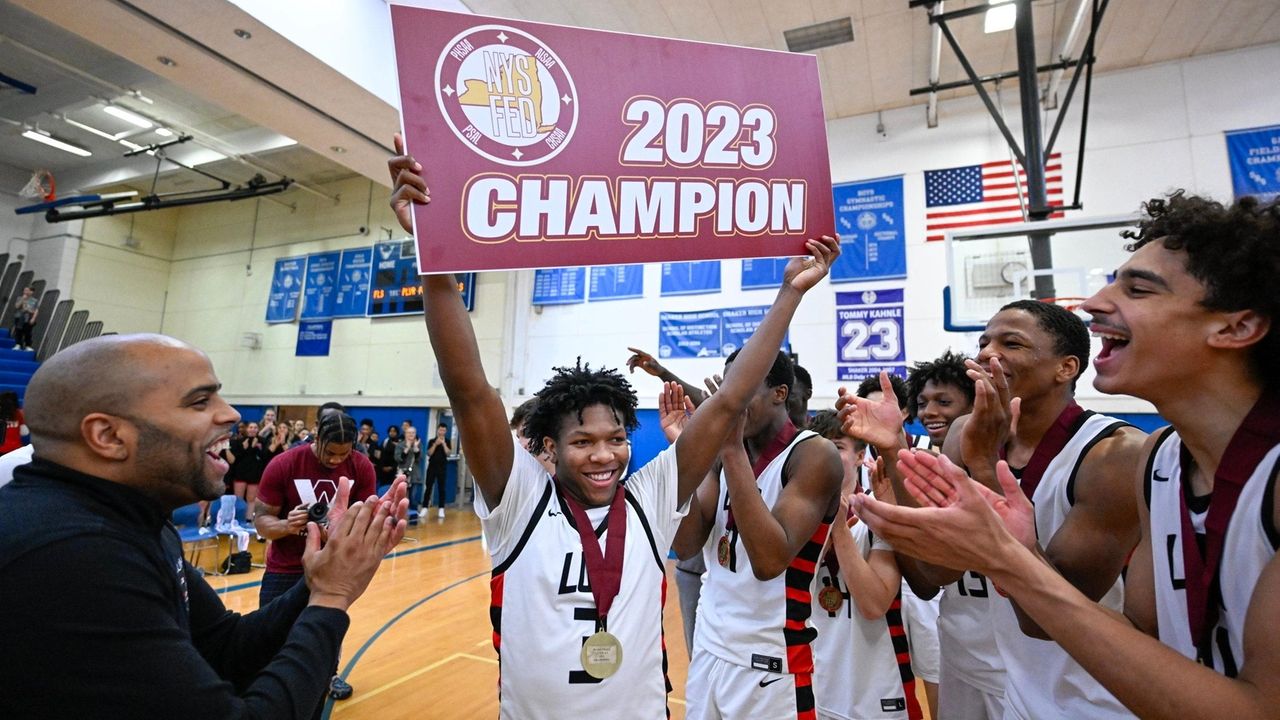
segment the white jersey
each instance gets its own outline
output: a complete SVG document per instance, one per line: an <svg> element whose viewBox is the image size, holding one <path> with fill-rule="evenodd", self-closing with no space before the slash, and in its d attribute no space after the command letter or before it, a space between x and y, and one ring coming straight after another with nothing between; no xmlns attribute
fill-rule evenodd
<svg viewBox="0 0 1280 720"><path fill-rule="evenodd" d="M1280 468L1280 444L1269 449L1246 481L1228 525L1218 572L1219 579L1218 616L1210 637L1212 668L1229 677L1235 677L1245 662L1243 636L1246 614L1259 576L1274 556L1280 537L1273 520L1272 501ZM1156 609L1160 640L1190 659L1197 659L1198 653L1189 628L1182 541L1181 515L1183 486L1180 460L1183 446L1178 435L1170 428L1160 437L1144 476L1144 485L1150 516ZM1198 534L1204 532L1203 514L1193 526Z"/></svg>
<svg viewBox="0 0 1280 720"><path fill-rule="evenodd" d="M920 714L905 635L900 598L896 598L885 617L869 621L857 611L853 598L838 571L833 575L825 557L827 553L834 554L835 548L828 542L815 579L811 620L818 634L813 643L814 663L813 683L816 705L820 716L851 720L920 718ZM858 551L866 559L874 551L892 552L892 548L884 541L870 532L866 524L859 522L850 530ZM840 594L841 605L833 610L824 609L820 601L823 588L832 587ZM909 715L908 702L915 711Z"/></svg>
<svg viewBox="0 0 1280 720"><path fill-rule="evenodd" d="M579 658L584 639L596 632L597 611L583 559L581 541L569 510L550 475L533 456L515 444L512 471L499 506L489 509L479 492L474 499L493 561L490 613L495 647L500 659L500 718L556 720L567 717L614 717L619 707L626 707L636 717L663 718L667 711L663 611L666 593L665 556L686 507L677 508L677 469L673 445L625 481L626 536L620 589L607 618L607 630L621 642L624 658L615 675L600 681L583 671ZM608 506L586 510L604 549L609 541Z"/></svg>
<svg viewBox="0 0 1280 720"><path fill-rule="evenodd" d="M1127 718L1133 716L1055 642L1031 638L1022 633L1010 601L997 595L991 599L991 619L998 647L1006 665L1007 679L1005 690L1006 716L1026 720L1044 720L1050 718ZM1073 507L1075 475L1088 450L1126 424L1113 418L1086 411L1075 420L1073 433L1063 449L1050 461L1031 499L1034 505L1037 535L1041 546L1047 547ZM1121 612L1123 605L1123 584L1118 578L1100 601L1101 605Z"/></svg>
<svg viewBox="0 0 1280 720"><path fill-rule="evenodd" d="M941 662L950 672L944 672L944 677L955 677L987 693L1003 695L1006 682L1005 664L997 646L991 619L991 597L995 594L988 579L977 571L967 571L960 580L946 587L941 594L938 630Z"/></svg>
<svg viewBox="0 0 1280 720"><path fill-rule="evenodd" d="M815 567L829 531L831 518L825 518L785 571L773 580L761 581L756 578L736 530L728 530L728 488L722 470L719 500L710 539L712 551L699 602L693 653L708 652L731 663L775 673L811 673L813 666L811 644L815 632L810 622L811 588ZM799 443L816 436L812 431L802 430L764 469L757 478L757 486L766 505L772 508L783 491L783 468L790 454ZM727 553L727 566L718 562L722 539Z"/></svg>

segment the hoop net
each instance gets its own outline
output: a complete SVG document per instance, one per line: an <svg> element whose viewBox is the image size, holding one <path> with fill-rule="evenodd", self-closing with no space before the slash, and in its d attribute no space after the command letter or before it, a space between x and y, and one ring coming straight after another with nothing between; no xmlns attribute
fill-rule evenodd
<svg viewBox="0 0 1280 720"><path fill-rule="evenodd" d="M41 169L35 172L27 183L19 192L19 196L31 198L42 198L46 203L56 199L56 186L53 174L48 170Z"/></svg>

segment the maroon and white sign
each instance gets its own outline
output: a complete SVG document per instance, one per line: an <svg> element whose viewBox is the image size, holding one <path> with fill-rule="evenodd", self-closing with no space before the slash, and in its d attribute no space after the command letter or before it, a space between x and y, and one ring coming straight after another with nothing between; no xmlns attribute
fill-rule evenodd
<svg viewBox="0 0 1280 720"><path fill-rule="evenodd" d="M420 269L425 273L793 255L803 253L803 239L834 232L825 124L815 56L656 38L392 6L406 148L422 163L433 201L414 210Z"/></svg>

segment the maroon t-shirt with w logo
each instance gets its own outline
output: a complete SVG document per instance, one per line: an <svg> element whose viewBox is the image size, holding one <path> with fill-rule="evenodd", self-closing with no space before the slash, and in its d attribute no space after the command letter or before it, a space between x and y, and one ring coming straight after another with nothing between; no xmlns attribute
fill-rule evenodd
<svg viewBox="0 0 1280 720"><path fill-rule="evenodd" d="M375 470L370 460L362 453L354 452L336 468L327 468L318 461L311 444L302 444L274 457L264 470L258 491L258 498L267 505L280 507L278 517L285 518L291 510L303 502L296 480L303 479L311 488L315 499L332 505L340 477L348 477L354 482L350 495L351 502L366 499L376 492ZM303 570L301 561L305 546L305 538L296 534L271 541L266 558L266 571L289 574L301 574Z"/></svg>

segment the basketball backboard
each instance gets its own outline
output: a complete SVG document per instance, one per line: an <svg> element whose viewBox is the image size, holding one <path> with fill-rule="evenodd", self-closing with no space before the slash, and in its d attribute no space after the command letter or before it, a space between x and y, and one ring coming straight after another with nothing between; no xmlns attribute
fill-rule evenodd
<svg viewBox="0 0 1280 720"><path fill-rule="evenodd" d="M1128 256L1125 239L1120 236L1121 230L1137 225L1140 215L1123 215L1094 218L1075 218L969 228L948 233L944 238L947 248L947 285L943 290L944 326L947 331L972 332L983 330L988 319L1005 304L1020 299L1036 299L1058 303L1072 309L1105 285L1109 278ZM1052 266L1038 269L1033 266L1031 244L1032 234L1047 238L1052 257Z"/></svg>

